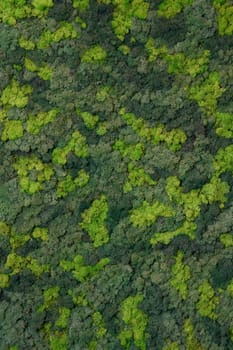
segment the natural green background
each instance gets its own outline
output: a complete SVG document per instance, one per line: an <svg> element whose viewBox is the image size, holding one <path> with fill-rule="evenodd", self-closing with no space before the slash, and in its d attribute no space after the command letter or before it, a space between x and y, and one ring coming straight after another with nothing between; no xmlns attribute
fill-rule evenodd
<svg viewBox="0 0 233 350"><path fill-rule="evenodd" d="M233 2L229 0L34 0L0 0L0 282L0 350L7 350L204 350L233 350L233 342L233 108Z"/></svg>

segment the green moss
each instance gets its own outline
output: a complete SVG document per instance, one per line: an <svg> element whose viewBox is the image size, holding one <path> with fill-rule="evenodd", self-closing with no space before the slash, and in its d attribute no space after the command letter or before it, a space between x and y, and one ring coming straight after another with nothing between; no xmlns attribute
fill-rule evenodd
<svg viewBox="0 0 233 350"><path fill-rule="evenodd" d="M30 59L26 57L24 61L25 68L29 71L32 72L36 72L38 69L37 65L31 60Z"/></svg>
<svg viewBox="0 0 233 350"><path fill-rule="evenodd" d="M190 5L192 4L193 0L164 0L163 2L159 4L158 10L157 12L158 16L164 17L168 19L173 17L179 13L183 10L185 6Z"/></svg>
<svg viewBox="0 0 233 350"><path fill-rule="evenodd" d="M58 109L53 109L47 112L39 112L36 116L32 115L29 114L29 117L27 122L27 126L26 128L29 133L34 134L34 135L39 133L41 129L41 128L54 121L59 111Z"/></svg>
<svg viewBox="0 0 233 350"><path fill-rule="evenodd" d="M57 300L59 296L60 287L56 286L46 289L43 293L43 296L44 300L43 304L38 308L38 312L43 312L43 311L48 309L55 304L56 304Z"/></svg>
<svg viewBox="0 0 233 350"><path fill-rule="evenodd" d="M2 141L13 140L21 138L23 135L23 126L21 121L19 120L6 120L4 124L4 129L2 133L1 138Z"/></svg>
<svg viewBox="0 0 233 350"><path fill-rule="evenodd" d="M78 115L79 113L85 125L88 129L94 129L99 120L99 116L98 115L94 115L88 112L83 112L77 111Z"/></svg>
<svg viewBox="0 0 233 350"><path fill-rule="evenodd" d="M204 280L200 285L198 289L199 294L200 294L199 300L196 305L197 309L199 313L202 317L208 317L212 319L216 319L217 317L217 313L216 315L215 310L216 308L219 303L219 297L215 295L215 291L207 280Z"/></svg>
<svg viewBox="0 0 233 350"><path fill-rule="evenodd" d="M9 235L10 231L10 227L5 223L6 222L0 221L0 235L5 236Z"/></svg>
<svg viewBox="0 0 233 350"><path fill-rule="evenodd" d="M157 201L150 205L147 201L143 201L143 204L139 207L135 209L131 210L130 216L130 220L133 226L136 227L147 227L151 225L156 221L158 217L162 216L163 217L170 217L174 215L175 214L173 209L169 206L161 203Z"/></svg>
<svg viewBox="0 0 233 350"><path fill-rule="evenodd" d="M222 96L222 95L225 90L225 88L221 87L220 84L220 77L218 73L219 72L211 72L208 77L204 80L204 82L200 84L194 83L191 86L189 90L189 98L195 100L198 104L201 109L209 115L215 113L217 105L217 99Z"/></svg>
<svg viewBox="0 0 233 350"><path fill-rule="evenodd" d="M107 132L107 123L105 122L100 122L98 125L96 132L97 135L102 136L106 134Z"/></svg>
<svg viewBox="0 0 233 350"><path fill-rule="evenodd" d="M65 39L74 39L78 37L78 34L73 24L65 21L64 21L60 23L60 26L56 31L52 32L48 30L42 33L37 43L37 48L40 49L45 49L49 48L50 44L53 42L58 42Z"/></svg>
<svg viewBox="0 0 233 350"><path fill-rule="evenodd" d="M36 44L31 40L29 40L25 39L22 35L19 39L19 46L24 49L27 50L34 50L36 46Z"/></svg>
<svg viewBox="0 0 233 350"><path fill-rule="evenodd" d="M24 234L18 234L11 230L10 244L13 251L18 248L22 246L31 239L30 235L28 234L22 235Z"/></svg>
<svg viewBox="0 0 233 350"><path fill-rule="evenodd" d="M165 142L170 150L175 151L179 150L182 144L186 141L187 137L184 132L180 129L172 129L171 131L167 131L164 125L159 124L155 127L148 127L146 121L141 117L137 118L133 113L126 113L125 108L122 108L119 112L120 116L125 120L126 124L132 127L132 128L139 137L154 144L158 144L161 142Z"/></svg>
<svg viewBox="0 0 233 350"><path fill-rule="evenodd" d="M214 5L217 11L218 16L217 17L219 34L222 35L232 35L233 31L233 7L230 1L226 0L222 1L216 0L214 0Z"/></svg>
<svg viewBox="0 0 233 350"><path fill-rule="evenodd" d="M9 277L8 275L4 273L0 273L0 289L5 288L7 288L9 285L9 281L10 283L9 278Z"/></svg>
<svg viewBox="0 0 233 350"><path fill-rule="evenodd" d="M73 0L73 7L78 9L81 13L86 11L89 7L89 0Z"/></svg>
<svg viewBox="0 0 233 350"><path fill-rule="evenodd" d="M69 311L71 310L65 307L59 307L59 318L56 320L55 325L56 327L65 328L66 328L68 324L68 320L70 316L71 311Z"/></svg>
<svg viewBox="0 0 233 350"><path fill-rule="evenodd" d="M32 194L37 192L43 188L43 186L42 186L44 182L50 180L50 179L54 173L53 169L52 168L49 164L43 164L39 158L38 158L34 155L27 157L21 157L15 162L14 167L17 172L20 179L20 187L23 192L28 192L26 193ZM35 170L35 174L36 180L31 180L30 177L30 172Z"/></svg>
<svg viewBox="0 0 233 350"><path fill-rule="evenodd" d="M28 103L28 95L32 93L33 89L30 85L26 85L20 86L18 80L17 82L14 78L9 85L4 89L2 94L1 96L1 100L2 104L8 107L12 107L17 106L15 107L21 108L25 107Z"/></svg>
<svg viewBox="0 0 233 350"><path fill-rule="evenodd" d="M169 231L160 233L155 233L153 237L151 238L150 243L153 245L155 245L159 243L163 243L163 244L167 245L176 237L180 235L187 235L192 241L195 237L195 231L197 227L195 223L187 221L185 221L183 225L177 229L173 231Z"/></svg>
<svg viewBox="0 0 233 350"><path fill-rule="evenodd" d="M41 239L43 241L48 241L49 237L48 234L48 230L47 228L35 227L32 233L32 236L36 239Z"/></svg>
<svg viewBox="0 0 233 350"><path fill-rule="evenodd" d="M109 236L108 231L105 225L105 222L107 218L108 212L108 205L106 196L102 195L101 197L93 202L90 207L81 214L83 220L80 225L83 229L87 231L93 243L96 248L105 244L109 241Z"/></svg>
<svg viewBox="0 0 233 350"><path fill-rule="evenodd" d="M99 45L95 45L90 48L86 50L82 56L81 61L84 62L91 63L96 61L98 62L102 62L106 59L107 55L107 52Z"/></svg>
<svg viewBox="0 0 233 350"><path fill-rule="evenodd" d="M88 182L89 180L89 176L84 170L80 170L77 177L74 179L68 174L64 179L59 181L57 187L57 196L60 197L64 197L69 193L74 191L76 187L81 187L85 186Z"/></svg>
<svg viewBox="0 0 233 350"><path fill-rule="evenodd" d="M128 166L128 179L126 183L124 184L123 191L124 193L128 193L130 191L135 187L140 186L142 186L146 184L151 185L156 185L157 182L152 179L145 171L143 168L134 167L136 166L132 163L129 163Z"/></svg>
<svg viewBox="0 0 233 350"><path fill-rule="evenodd" d="M138 308L138 304L143 301L143 296L139 294L134 296L130 296L122 302L121 307L121 316L126 325L124 329L120 332L119 337L121 344L124 348L129 349L130 347L130 342L132 338L136 347L142 350L146 350L146 335L145 331L148 323L148 318L145 313Z"/></svg>
<svg viewBox="0 0 233 350"><path fill-rule="evenodd" d="M99 102L103 102L109 97L110 93L110 87L108 86L104 86L102 87L97 91L96 96L96 100Z"/></svg>
<svg viewBox="0 0 233 350"><path fill-rule="evenodd" d="M223 137L228 138L232 138L233 136L233 114L222 112L216 112L214 116L215 116L215 122L216 134Z"/></svg>
<svg viewBox="0 0 233 350"><path fill-rule="evenodd" d="M120 151L122 157L127 157L134 161L140 160L142 156L144 153L144 145L141 143L133 144L129 144L122 140L117 140L113 146L114 151L115 150L119 150L119 153Z"/></svg>
<svg viewBox="0 0 233 350"><path fill-rule="evenodd" d="M63 260L60 262L60 266L66 271L71 271L74 278L80 282L84 282L88 279L95 275L100 271L107 265L109 264L110 260L111 259L105 258L101 259L97 264L93 265L84 265L84 260L83 256L79 255L78 255L74 257L73 261L69 261Z"/></svg>
<svg viewBox="0 0 233 350"><path fill-rule="evenodd" d="M233 235L230 233L224 233L220 235L220 241L226 248L231 247L233 246Z"/></svg>
<svg viewBox="0 0 233 350"><path fill-rule="evenodd" d="M168 341L166 345L161 349L164 350L180 350L180 348L177 342L174 342Z"/></svg>
<svg viewBox="0 0 233 350"><path fill-rule="evenodd" d="M132 24L133 18L146 19L148 12L149 8L149 4L146 1L142 0L133 0L129 2L124 1L112 0L112 4L113 4L115 8L114 8L112 24L113 29L115 34L119 40L123 41L126 35L130 31ZM110 1L107 1L107 3L110 3Z"/></svg>
<svg viewBox="0 0 233 350"><path fill-rule="evenodd" d="M186 319L184 325L184 332L186 336L186 349L189 350L206 350L199 342L196 338L195 335L194 327L193 326L190 319Z"/></svg>
<svg viewBox="0 0 233 350"><path fill-rule="evenodd" d="M214 159L213 165L216 172L217 177L218 176L227 171L229 171L233 173L233 144L230 144L230 145L224 148L220 148L217 153Z"/></svg>
<svg viewBox="0 0 233 350"><path fill-rule="evenodd" d="M145 45L146 50L149 56L148 60L150 61L148 62L154 62L157 58L161 57L162 58L166 57L168 50L166 46L156 47L156 45L155 41L151 36L147 41Z"/></svg>
<svg viewBox="0 0 233 350"><path fill-rule="evenodd" d="M188 288L187 283L189 280L191 276L190 271L190 267L186 265L184 265L183 261L184 255L182 251L178 251L178 252L175 258L176 262L175 263L172 267L172 277L170 281L171 285L176 289L182 299L186 300L188 293Z"/></svg>

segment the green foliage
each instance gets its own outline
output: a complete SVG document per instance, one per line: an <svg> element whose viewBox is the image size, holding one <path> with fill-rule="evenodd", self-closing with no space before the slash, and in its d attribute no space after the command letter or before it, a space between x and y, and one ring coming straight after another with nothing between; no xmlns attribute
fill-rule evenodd
<svg viewBox="0 0 233 350"><path fill-rule="evenodd" d="M36 46L34 42L32 40L26 39L22 36L19 39L19 46L24 49L27 50L34 50Z"/></svg>
<svg viewBox="0 0 233 350"><path fill-rule="evenodd" d="M44 80L51 80L53 72L53 69L50 67L46 65L44 66L39 68L38 71L38 76Z"/></svg>
<svg viewBox="0 0 233 350"><path fill-rule="evenodd" d="M21 108L25 107L28 103L28 95L32 93L33 89L30 85L26 85L20 86L18 80L17 82L14 78L9 85L4 89L2 94L1 97L1 103L7 107L12 107L17 106L15 107Z"/></svg>
<svg viewBox="0 0 233 350"><path fill-rule="evenodd" d="M4 0L0 2L0 21L9 25L14 25L17 23L17 19L21 19L29 17L31 14L31 9L27 4L27 0L21 0L17 1L13 0Z"/></svg>
<svg viewBox="0 0 233 350"><path fill-rule="evenodd" d="M46 181L50 180L54 172L52 168L49 164L45 164L38 158L34 155L27 157L28 156L18 158L14 165L14 169L16 170L18 175L20 178L20 185L21 191L31 194L35 193L42 189L42 184ZM33 172L35 180L30 178L30 172Z"/></svg>
<svg viewBox="0 0 233 350"><path fill-rule="evenodd" d="M78 130L77 130L73 132L71 137L68 143L63 147L59 147L55 148L52 154L52 158L53 162L59 164L63 165L66 164L68 154L72 151L76 154L75 155L81 158L84 158L88 156L88 148L86 144L86 137L81 134Z"/></svg>
<svg viewBox="0 0 233 350"><path fill-rule="evenodd" d="M10 228L5 222L1 221L0 222L0 235L5 236L7 236L10 232Z"/></svg>
<svg viewBox="0 0 233 350"><path fill-rule="evenodd" d="M131 210L130 216L130 220L133 226L136 227L147 227L153 224L157 219L157 218L161 216L166 217L170 217L174 215L175 214L173 209L169 206L161 203L157 201L150 205L147 201L143 201L143 204L139 207L135 209Z"/></svg>
<svg viewBox="0 0 233 350"><path fill-rule="evenodd" d="M226 248L231 247L233 246L233 235L230 233L224 233L220 235L220 240L221 242Z"/></svg>
<svg viewBox="0 0 233 350"><path fill-rule="evenodd" d="M25 67L28 71L33 72L38 72L38 76L44 80L50 80L52 76L53 71L51 67L50 67L45 64L41 67L38 67L33 61L28 58L25 58Z"/></svg>
<svg viewBox="0 0 233 350"><path fill-rule="evenodd" d="M73 0L73 7L78 9L81 12L85 12L89 7L89 0Z"/></svg>
<svg viewBox="0 0 233 350"><path fill-rule="evenodd" d="M121 305L121 316L126 325L125 327L118 336L121 342L121 345L128 349L130 348L130 340L133 339L135 346L142 350L146 350L146 336L145 332L148 322L148 318L145 313L138 308L138 304L143 301L143 296L139 294L134 296L130 296L123 301Z"/></svg>
<svg viewBox="0 0 233 350"><path fill-rule="evenodd" d="M185 221L183 225L177 229L173 231L169 231L161 233L155 233L153 237L151 238L150 243L153 245L155 245L159 243L163 243L163 244L167 245L176 237L180 235L187 235L192 241L195 237L195 231L197 227L195 223L187 221Z"/></svg>
<svg viewBox="0 0 233 350"><path fill-rule="evenodd" d="M54 42L58 42L65 39L73 39L77 38L78 34L73 24L65 21L64 21L60 23L60 26L56 31L52 32L48 30L42 33L37 44L37 48L40 49L45 49L49 48L50 44Z"/></svg>
<svg viewBox="0 0 233 350"><path fill-rule="evenodd" d="M233 298L233 280L230 280L232 281L228 284L227 288L227 292L229 293L232 298Z"/></svg>
<svg viewBox="0 0 233 350"><path fill-rule="evenodd" d="M180 350L180 348L177 342L173 342L169 341L168 342L162 349L163 350Z"/></svg>
<svg viewBox="0 0 233 350"><path fill-rule="evenodd" d="M124 55L128 55L130 52L130 47L129 47L126 45L120 45L118 49L118 50L124 54Z"/></svg>
<svg viewBox="0 0 233 350"><path fill-rule="evenodd" d="M31 72L36 72L38 68L37 67L37 66L33 61L26 57L25 58L24 64L26 69Z"/></svg>
<svg viewBox="0 0 233 350"><path fill-rule="evenodd" d="M217 318L217 314L215 312L216 306L218 305L219 301L219 297L215 295L215 291L207 280L204 280L200 285L198 289L198 291L200 295L199 300L196 305L198 311L202 317L208 317L212 319L216 319Z"/></svg>
<svg viewBox="0 0 233 350"><path fill-rule="evenodd" d="M4 124L4 129L2 133L1 138L2 141L13 140L20 138L23 136L23 126L21 121L19 120L7 120Z"/></svg>
<svg viewBox="0 0 233 350"><path fill-rule="evenodd" d="M215 156L213 165L217 175L219 176L220 175L226 171L228 171L233 172L233 144L230 144L230 145L224 148L220 148Z"/></svg>
<svg viewBox="0 0 233 350"><path fill-rule="evenodd" d="M112 25L114 32L118 39L122 41L124 40L126 34L130 31L132 25L133 17L138 18L144 20L147 16L149 8L149 4L143 0L122 1L116 0L102 1L109 4L111 1L114 6Z"/></svg>
<svg viewBox="0 0 233 350"><path fill-rule="evenodd" d="M70 318L70 313L71 313L70 309L69 309L65 307L60 307L59 310L59 318L56 320L55 325L56 327L65 328L67 327L69 316Z"/></svg>
<svg viewBox="0 0 233 350"><path fill-rule="evenodd" d="M168 54L164 56L164 57L168 64L168 73L180 74L184 74L189 75L194 78L195 77L199 74L203 73L207 70L210 56L210 51L206 49L200 57L192 58L186 56L182 53L179 53L171 55Z"/></svg>
<svg viewBox="0 0 233 350"><path fill-rule="evenodd" d="M53 286L55 287L51 287L45 290L43 294L44 300L43 304L38 308L38 312L43 312L43 311L48 309L55 304L56 304L57 300L59 296L59 294L60 288L57 286Z"/></svg>
<svg viewBox="0 0 233 350"><path fill-rule="evenodd" d="M89 179L89 175L84 170L80 170L77 177L74 179L68 174L65 178L65 179L59 181L57 187L57 196L59 197L63 197L67 195L69 193L75 190L76 187L82 187L86 185L88 183Z"/></svg>
<svg viewBox="0 0 233 350"><path fill-rule="evenodd" d="M55 332L55 334L51 334L49 338L50 342L50 349L53 350L67 350L68 348L68 338L66 333L59 332Z"/></svg>
<svg viewBox="0 0 233 350"><path fill-rule="evenodd" d="M217 0L214 0L214 5L217 11L218 17L217 16L219 34L222 35L232 35L233 31L233 6L230 1L226 0L221 1Z"/></svg>
<svg viewBox="0 0 233 350"><path fill-rule="evenodd" d="M222 112L216 112L214 116L215 116L215 122L216 134L223 137L228 138L232 138L233 136L233 114Z"/></svg>
<svg viewBox="0 0 233 350"><path fill-rule="evenodd" d="M132 190L134 188L133 187L145 185L145 184L152 185L156 185L157 182L152 179L145 171L143 168L141 168L135 167L134 163L129 163L128 166L128 179L123 188L123 192L126 193Z"/></svg>
<svg viewBox="0 0 233 350"><path fill-rule="evenodd" d="M28 132L34 135L38 134L40 132L41 128L50 123L54 121L59 111L58 109L53 109L47 112L40 112L35 116L30 114L27 122L27 126L26 128Z"/></svg>
<svg viewBox="0 0 233 350"><path fill-rule="evenodd" d="M9 285L9 277L8 275L4 273L0 273L0 289L5 288L7 288Z"/></svg>
<svg viewBox="0 0 233 350"><path fill-rule="evenodd" d="M99 102L103 102L109 97L110 93L110 87L108 86L104 86L102 87L97 91L96 96L96 100Z"/></svg>
<svg viewBox="0 0 233 350"><path fill-rule="evenodd" d="M120 151L122 157L128 157L132 160L135 161L140 160L144 152L144 145L141 143L133 144L129 144L122 140L117 140L114 145L113 148L115 150L119 150L119 153Z"/></svg>
<svg viewBox="0 0 233 350"><path fill-rule="evenodd" d="M217 176L213 176L208 183L203 186L200 192L200 198L201 202L206 204L210 204L216 201L220 201L220 206L221 208L225 205L223 203L227 201L226 195L230 190L230 188L227 182L224 182L220 180Z"/></svg>
<svg viewBox="0 0 233 350"><path fill-rule="evenodd" d="M189 98L195 100L198 104L201 109L209 115L213 114L216 110L217 104L217 99L222 95L225 90L225 88L221 87L220 84L220 76L219 76L218 72L211 72L208 77L204 80L204 82L200 84L194 83L191 86L189 90Z"/></svg>
<svg viewBox="0 0 233 350"><path fill-rule="evenodd" d="M172 267L172 277L170 281L171 285L175 288L180 295L182 299L186 300L188 293L188 288L187 283L191 277L190 268L189 266L184 264L183 261L184 255L182 251L178 251L178 252L175 258L176 262L175 263Z"/></svg>
<svg viewBox="0 0 233 350"><path fill-rule="evenodd" d="M105 122L100 122L98 125L98 127L96 131L97 135L102 136L106 134L107 132L107 123Z"/></svg>
<svg viewBox="0 0 233 350"><path fill-rule="evenodd" d="M81 117L82 118L85 125L88 129L94 129L96 125L99 120L99 116L98 115L94 115L88 112L83 112L77 111L78 115L79 113Z"/></svg>
<svg viewBox="0 0 233 350"><path fill-rule="evenodd" d="M184 132L180 129L173 129L170 131L166 131L165 127L161 124L158 124L157 127L148 127L147 124L143 118L138 118L132 113L125 113L125 108L122 108L119 113L125 121L127 125L131 126L132 128L138 136L154 144L157 144L161 142L165 142L170 150L175 151L179 150L181 148L181 144L185 142L187 138Z"/></svg>
<svg viewBox="0 0 233 350"><path fill-rule="evenodd" d="M148 60L150 61L148 62L153 62L159 57L163 58L166 57L168 50L166 46L162 46L157 48L155 45L155 41L151 36L147 41L145 45L146 50L149 56Z"/></svg>
<svg viewBox="0 0 233 350"><path fill-rule="evenodd" d="M11 230L10 244L13 251L18 248L22 246L31 239L30 235L28 234L22 235L24 234L18 234Z"/></svg>
<svg viewBox="0 0 233 350"><path fill-rule="evenodd" d="M48 236L48 230L47 228L35 227L32 233L32 236L36 239L41 239L43 241L48 241L49 237Z"/></svg>
<svg viewBox="0 0 233 350"><path fill-rule="evenodd" d="M173 17L177 14L181 12L184 8L185 6L190 5L193 3L193 0L164 0L163 2L159 4L158 10L157 12L158 16L164 17L168 19Z"/></svg>
<svg viewBox="0 0 233 350"><path fill-rule="evenodd" d="M71 261L62 260L59 265L66 271L71 271L74 278L80 282L82 283L83 282L95 275L100 271L108 264L109 264L110 260L109 258L102 258L97 264L92 266L90 265L84 265L84 260L83 256L79 255L78 255Z"/></svg>
<svg viewBox="0 0 233 350"><path fill-rule="evenodd" d="M107 52L99 45L95 45L90 48L86 50L82 56L81 61L84 62L88 63L92 63L96 61L98 62L102 62L106 59L107 55Z"/></svg>
<svg viewBox="0 0 233 350"><path fill-rule="evenodd" d="M105 222L107 218L108 210L108 205L106 196L102 195L100 199L94 200L95 201L91 204L90 208L86 209L81 215L83 220L80 225L83 229L87 231L92 241L93 241L94 247L98 247L101 246L109 241L109 236L108 231L105 225Z"/></svg>
<svg viewBox="0 0 233 350"><path fill-rule="evenodd" d="M37 15L40 15L41 11L43 14L47 14L49 8L53 7L53 0L32 0L32 6L33 6L35 11L33 13Z"/></svg>
<svg viewBox="0 0 233 350"><path fill-rule="evenodd" d="M184 331L186 335L186 349L189 350L205 350L205 349L197 340L195 336L195 333L194 328L192 324L190 319L186 319L184 325Z"/></svg>

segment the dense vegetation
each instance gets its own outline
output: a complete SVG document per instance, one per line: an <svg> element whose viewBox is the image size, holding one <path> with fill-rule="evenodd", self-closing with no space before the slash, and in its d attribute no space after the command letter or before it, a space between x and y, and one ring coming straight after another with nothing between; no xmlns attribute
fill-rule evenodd
<svg viewBox="0 0 233 350"><path fill-rule="evenodd" d="M0 5L0 155L0 322L0 350L121 350L229 350L233 348L233 136L233 4L230 0L1 0Z"/></svg>

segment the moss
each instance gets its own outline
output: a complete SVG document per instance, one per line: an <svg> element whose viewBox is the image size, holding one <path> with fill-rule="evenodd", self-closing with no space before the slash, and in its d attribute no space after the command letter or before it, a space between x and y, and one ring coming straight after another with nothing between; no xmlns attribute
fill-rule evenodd
<svg viewBox="0 0 233 350"><path fill-rule="evenodd" d="M173 209L169 206L161 203L157 201L150 205L147 201L143 201L142 205L135 209L131 210L130 216L130 220L133 226L136 227L147 227L151 225L156 221L158 217L162 216L163 217L170 217L174 215L175 214Z"/></svg>
<svg viewBox="0 0 233 350"><path fill-rule="evenodd" d="M178 252L175 258L176 262L175 263L172 267L172 277L170 281L171 285L176 289L182 299L186 300L188 293L188 288L187 283L189 280L191 276L190 272L190 268L188 265L184 265L183 261L184 255L182 251L178 251Z"/></svg>
<svg viewBox="0 0 233 350"><path fill-rule="evenodd" d="M48 234L48 230L47 228L35 227L32 233L32 236L36 239L41 239L43 241L48 241L49 237Z"/></svg>
<svg viewBox="0 0 233 350"><path fill-rule="evenodd" d="M139 349L144 350L146 349L146 335L145 331L148 323L148 318L145 313L138 308L138 304L143 301L143 296L139 294L134 296L130 296L122 302L121 307L121 316L126 325L124 329L120 332L119 337L122 346L129 350L130 339L133 339L134 343Z"/></svg>
<svg viewBox="0 0 233 350"><path fill-rule="evenodd" d="M199 313L202 317L208 317L212 319L217 319L217 315L215 312L216 307L219 303L219 297L215 295L215 291L207 280L204 280L200 285L198 289L198 291L200 295L199 300L196 305L197 309Z"/></svg>
<svg viewBox="0 0 233 350"><path fill-rule="evenodd" d="M173 17L179 13L183 10L185 6L190 5L192 4L193 0L164 0L163 2L159 4L158 10L157 12L158 16L164 17L168 19Z"/></svg>
<svg viewBox="0 0 233 350"><path fill-rule="evenodd" d="M15 107L21 108L25 107L28 103L28 95L30 95L31 94L33 90L31 86L30 85L26 85L20 86L18 80L17 82L14 78L9 85L4 89L2 94L1 97L1 101L3 105L6 105L6 107L12 107L17 106Z"/></svg>
<svg viewBox="0 0 233 350"><path fill-rule="evenodd" d="M23 126L21 121L19 120L6 120L4 124L4 129L2 133L1 138L2 141L13 140L21 138L23 135Z"/></svg>
<svg viewBox="0 0 233 350"><path fill-rule="evenodd" d="M95 45L90 48L86 50L82 56L81 60L82 62L91 63L96 61L98 62L102 62L106 59L107 55L107 52L99 45Z"/></svg>
<svg viewBox="0 0 233 350"><path fill-rule="evenodd" d="M109 241L109 236L108 231L105 225L105 222L107 218L108 210L108 205L106 196L102 195L101 197L93 202L90 207L81 214L83 220L80 225L83 229L87 231L93 243L96 248L101 246Z"/></svg>

